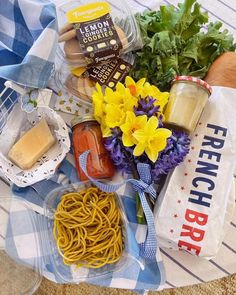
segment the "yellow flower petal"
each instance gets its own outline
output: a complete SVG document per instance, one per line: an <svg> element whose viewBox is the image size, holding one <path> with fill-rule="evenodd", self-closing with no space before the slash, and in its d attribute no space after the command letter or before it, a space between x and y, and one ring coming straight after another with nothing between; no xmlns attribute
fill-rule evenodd
<svg viewBox="0 0 236 295"><path fill-rule="evenodd" d="M148 121L145 127L145 132L146 130L147 134L151 134L158 126L158 121L157 117L153 116L148 120Z"/></svg>
<svg viewBox="0 0 236 295"><path fill-rule="evenodd" d="M110 128L102 124L100 125L101 127L101 129L103 137L108 137L112 135L111 130Z"/></svg>
<svg viewBox="0 0 236 295"><path fill-rule="evenodd" d="M139 142L145 143L147 140L147 136L144 130L142 129L138 130L137 130L133 133L133 137Z"/></svg>
<svg viewBox="0 0 236 295"><path fill-rule="evenodd" d="M145 145L141 143L138 143L135 147L133 151L133 155L136 156L140 156L144 153L145 147Z"/></svg>
<svg viewBox="0 0 236 295"><path fill-rule="evenodd" d="M135 85L135 82L132 77L128 76L125 78L125 85L127 86L131 85Z"/></svg>
<svg viewBox="0 0 236 295"><path fill-rule="evenodd" d="M136 106L136 108L138 104L138 100L137 98L133 96L134 97L130 96L130 98L128 94L126 95L127 99L124 101L123 106L124 111L133 111L134 106Z"/></svg>
<svg viewBox="0 0 236 295"><path fill-rule="evenodd" d="M145 126L145 125L147 122L147 116L146 115L143 115L135 117L137 118L137 121L140 126Z"/></svg>
<svg viewBox="0 0 236 295"><path fill-rule="evenodd" d="M104 99L107 104L117 104L119 106L123 104L123 96L118 92L110 92L108 96L107 94Z"/></svg>
<svg viewBox="0 0 236 295"><path fill-rule="evenodd" d="M100 84L98 83L96 83L96 88L99 93L102 93L102 88Z"/></svg>
<svg viewBox="0 0 236 295"><path fill-rule="evenodd" d="M111 96L115 93L114 92L111 88L107 87L105 89L105 96Z"/></svg>
<svg viewBox="0 0 236 295"><path fill-rule="evenodd" d="M111 128L118 127L122 124L123 124L125 118L125 114L123 110L115 105L113 104L107 104L105 108L106 113L105 122L106 125Z"/></svg>
<svg viewBox="0 0 236 295"><path fill-rule="evenodd" d="M158 157L158 151L157 149L153 149L148 147L145 149L145 151L149 159L154 163L155 163Z"/></svg>
<svg viewBox="0 0 236 295"><path fill-rule="evenodd" d="M142 87L146 81L146 78L142 78L136 83L137 87Z"/></svg>
<svg viewBox="0 0 236 295"><path fill-rule="evenodd" d="M125 93L125 89L126 89L124 85L120 82L118 82L116 86L116 91L117 91L124 95Z"/></svg>
<svg viewBox="0 0 236 295"><path fill-rule="evenodd" d="M123 133L122 137L122 141L124 145L124 146L129 147L133 146L134 145L134 141L133 141L132 137L124 133Z"/></svg>
<svg viewBox="0 0 236 295"><path fill-rule="evenodd" d="M157 89L158 90L154 92L153 97L157 100L154 103L155 106L159 105L160 107L160 111L162 112L164 108L168 101L169 97L169 93L167 92L161 92Z"/></svg>
<svg viewBox="0 0 236 295"><path fill-rule="evenodd" d="M168 129L164 128L161 128L157 129L157 135L158 137L162 137L169 138L172 134L172 132Z"/></svg>
<svg viewBox="0 0 236 295"><path fill-rule="evenodd" d="M150 147L151 147L159 151L160 151L164 150L167 144L167 140L172 134L170 130L162 128L161 128L159 129L158 129L155 136L151 141L150 143Z"/></svg>
<svg viewBox="0 0 236 295"><path fill-rule="evenodd" d="M95 99L93 101L94 116L95 118L98 122L102 122L101 121L104 116L104 104L101 100Z"/></svg>
<svg viewBox="0 0 236 295"><path fill-rule="evenodd" d="M136 116L133 112L129 111L126 114L126 116L125 123L120 126L121 129L123 133L124 137L122 137L123 144L126 146L131 146L137 143L137 141L134 136L133 136L136 131L144 127L147 120L147 118L144 114L144 116Z"/></svg>
<svg viewBox="0 0 236 295"><path fill-rule="evenodd" d="M143 85L145 83L146 79L144 78L140 79L136 84L132 77L128 76L127 76L125 80L125 84L126 86L129 90L132 96L134 96L138 97L142 91Z"/></svg>

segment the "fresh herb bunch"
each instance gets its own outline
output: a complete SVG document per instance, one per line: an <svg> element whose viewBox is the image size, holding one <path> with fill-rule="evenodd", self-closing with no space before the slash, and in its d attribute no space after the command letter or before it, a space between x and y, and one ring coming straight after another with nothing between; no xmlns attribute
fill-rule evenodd
<svg viewBox="0 0 236 295"><path fill-rule="evenodd" d="M178 4L178 10L173 5L161 6L159 11L147 11L142 14L137 14L136 18L139 24L144 43L142 50L135 52L135 63L131 75L136 80L142 77L146 77L149 82L155 85L162 91L168 91L170 88L170 81L177 75L189 75L204 78L210 66L216 58L224 52L229 51L235 51L236 47L232 34L229 34L228 30L220 31L223 23L217 22L208 24L208 16L207 12L201 12L201 4L195 3L197 0L185 0L184 4Z"/></svg>

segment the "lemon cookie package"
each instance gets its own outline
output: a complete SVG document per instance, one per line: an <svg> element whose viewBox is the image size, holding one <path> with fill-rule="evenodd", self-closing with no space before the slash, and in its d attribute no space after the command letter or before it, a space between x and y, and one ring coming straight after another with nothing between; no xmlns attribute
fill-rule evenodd
<svg viewBox="0 0 236 295"><path fill-rule="evenodd" d="M102 86L107 87L114 88L118 82L123 82L125 78L128 74L132 66L134 59L132 53L129 53L122 57L104 64L89 68L78 68L71 70L65 62L61 62L57 65L54 77L56 84L59 89L63 89L74 96L79 103L88 107L92 107L92 95L95 90L95 86L97 82Z"/></svg>
<svg viewBox="0 0 236 295"><path fill-rule="evenodd" d="M101 1L96 1L74 0L60 5L57 9L59 28L59 41L58 56L64 61L66 61L71 68L83 67L88 66L93 66L113 60L131 51L142 47L141 35L137 24L135 18L126 2L122 0L122 5L117 6L115 0Z"/></svg>

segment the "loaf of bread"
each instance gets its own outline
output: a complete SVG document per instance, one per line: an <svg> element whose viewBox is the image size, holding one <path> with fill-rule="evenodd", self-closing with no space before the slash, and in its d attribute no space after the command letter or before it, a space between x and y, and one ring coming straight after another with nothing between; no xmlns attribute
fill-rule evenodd
<svg viewBox="0 0 236 295"><path fill-rule="evenodd" d="M234 52L226 52L221 55L214 61L209 70L204 80L209 84L213 86L221 86L233 88L236 88L236 53Z"/></svg>

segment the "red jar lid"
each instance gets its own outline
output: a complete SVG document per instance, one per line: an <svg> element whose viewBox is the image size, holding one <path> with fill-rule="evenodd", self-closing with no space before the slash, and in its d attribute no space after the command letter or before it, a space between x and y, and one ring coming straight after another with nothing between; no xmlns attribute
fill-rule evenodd
<svg viewBox="0 0 236 295"><path fill-rule="evenodd" d="M212 92L212 88L208 83L203 80L200 79L196 77L190 76L176 76L174 80L173 79L173 83L179 81L186 81L195 83L207 90L210 95Z"/></svg>

